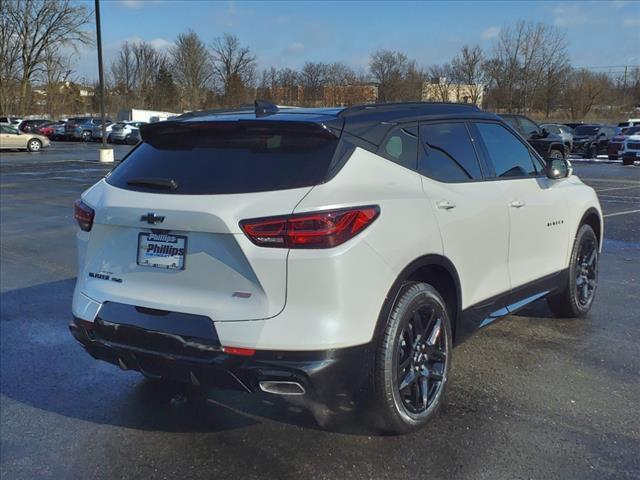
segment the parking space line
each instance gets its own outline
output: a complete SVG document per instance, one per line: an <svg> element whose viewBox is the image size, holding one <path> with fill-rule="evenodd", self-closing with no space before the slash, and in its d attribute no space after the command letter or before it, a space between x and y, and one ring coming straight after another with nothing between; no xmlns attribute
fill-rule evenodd
<svg viewBox="0 0 640 480"><path fill-rule="evenodd" d="M604 215L605 218L608 217L623 215L635 213L639 213L640 211L640 209L635 209L637 210L634 210L618 212L607 214Z"/></svg>

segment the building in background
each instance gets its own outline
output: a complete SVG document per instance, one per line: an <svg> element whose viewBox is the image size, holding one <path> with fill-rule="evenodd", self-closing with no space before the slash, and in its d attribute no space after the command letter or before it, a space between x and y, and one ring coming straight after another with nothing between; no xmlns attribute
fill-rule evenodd
<svg viewBox="0 0 640 480"><path fill-rule="evenodd" d="M421 97L423 101L445 102L472 103L482 109L484 97L485 86L481 84L460 84L451 82L448 78L442 77L423 82L422 87L422 93Z"/></svg>

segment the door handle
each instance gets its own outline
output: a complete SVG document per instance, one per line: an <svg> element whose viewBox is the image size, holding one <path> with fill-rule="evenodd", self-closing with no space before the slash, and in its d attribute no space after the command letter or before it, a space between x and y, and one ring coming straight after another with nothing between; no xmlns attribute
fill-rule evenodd
<svg viewBox="0 0 640 480"><path fill-rule="evenodd" d="M455 203L445 200L443 201L436 202L436 204L437 208L441 209L448 210L452 209L456 207Z"/></svg>
<svg viewBox="0 0 640 480"><path fill-rule="evenodd" d="M512 202L511 200L510 206L516 208L520 208L524 206L525 206L525 202L520 200L513 200Z"/></svg>

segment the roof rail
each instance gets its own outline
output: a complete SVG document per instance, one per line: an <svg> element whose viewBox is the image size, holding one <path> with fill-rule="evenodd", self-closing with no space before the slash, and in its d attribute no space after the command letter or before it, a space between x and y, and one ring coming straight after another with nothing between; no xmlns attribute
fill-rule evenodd
<svg viewBox="0 0 640 480"><path fill-rule="evenodd" d="M418 110L422 108L426 109L433 106L460 107L463 109L474 110L481 110L477 105L468 103L446 102L434 102L412 101L410 102L394 102L370 104L361 104L345 108L340 114L340 116L347 116L365 111L378 110L392 110L400 108L413 109Z"/></svg>

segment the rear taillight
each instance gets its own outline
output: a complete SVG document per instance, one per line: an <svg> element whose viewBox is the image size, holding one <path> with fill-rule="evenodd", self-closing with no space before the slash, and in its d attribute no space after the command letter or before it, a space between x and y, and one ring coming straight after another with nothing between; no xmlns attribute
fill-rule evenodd
<svg viewBox="0 0 640 480"><path fill-rule="evenodd" d="M306 248L315 249L330 248L341 244L352 238L367 227L378 217L380 210L378 206L365 206L352 208L290 215L279 217L274 217L244 220L240 222L241 228L252 242L259 246L281 248Z"/></svg>
<svg viewBox="0 0 640 480"><path fill-rule="evenodd" d="M92 227L93 222L95 213L93 209L86 204L80 199L77 199L74 205L74 216L81 230L86 231L90 231Z"/></svg>

